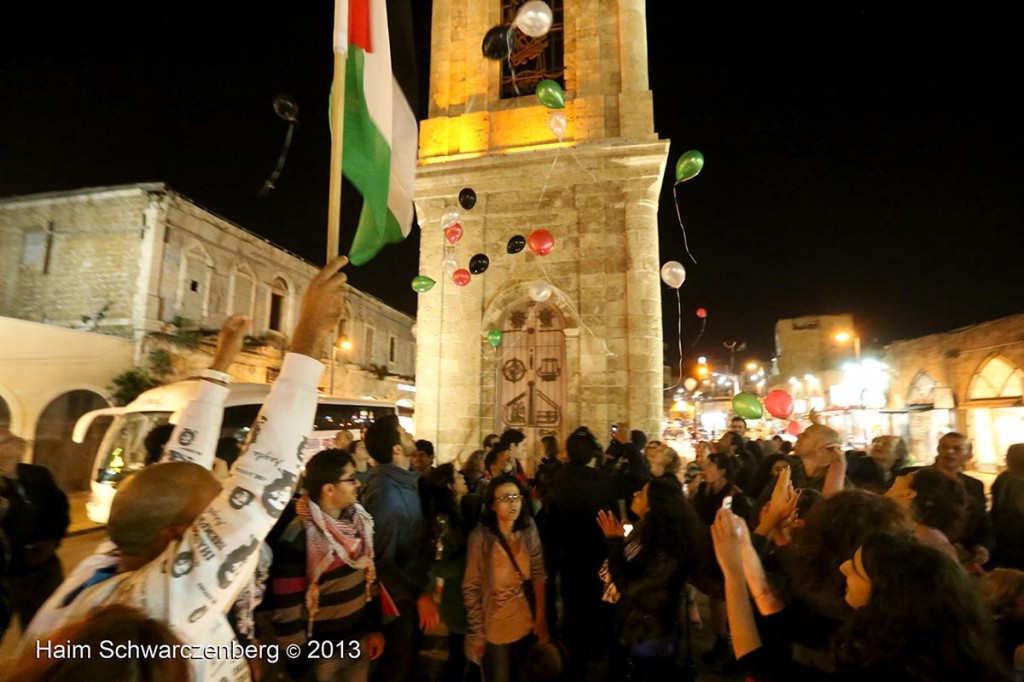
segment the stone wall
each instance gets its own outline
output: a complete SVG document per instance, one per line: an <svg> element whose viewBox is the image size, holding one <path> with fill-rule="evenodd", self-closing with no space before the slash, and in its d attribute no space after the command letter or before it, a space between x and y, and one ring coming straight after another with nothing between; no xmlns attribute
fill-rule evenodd
<svg viewBox="0 0 1024 682"><path fill-rule="evenodd" d="M106 333L130 335L133 327L133 296L139 272L140 253L145 233L154 227L146 224L144 214L149 202L146 192L132 187L37 195L0 200L0 315L72 328L95 328Z"/></svg>

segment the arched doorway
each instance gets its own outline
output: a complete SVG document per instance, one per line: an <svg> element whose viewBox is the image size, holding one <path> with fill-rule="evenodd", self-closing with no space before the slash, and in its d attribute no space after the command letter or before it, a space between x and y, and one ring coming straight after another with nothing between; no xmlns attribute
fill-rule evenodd
<svg viewBox="0 0 1024 682"><path fill-rule="evenodd" d="M1001 463L1010 444L1024 441L1024 372L1002 356L994 356L985 361L973 377L969 385L966 405L972 425L972 433L975 443L975 464L983 469L994 470Z"/></svg>
<svg viewBox="0 0 1024 682"><path fill-rule="evenodd" d="M507 428L523 430L527 437L528 452L533 453L542 436L552 435L564 443L566 392L566 347L563 317L553 303L541 303L525 298L509 306L502 317L500 327L503 334L502 343L497 349L496 370L496 397L495 426L498 433Z"/></svg>
<svg viewBox="0 0 1024 682"><path fill-rule="evenodd" d="M12 420L12 416L10 407L5 399L0 394L0 428L10 428Z"/></svg>
<svg viewBox="0 0 1024 682"><path fill-rule="evenodd" d="M73 390L58 396L43 411L37 424L33 452L33 463L45 466L50 470L59 486L66 492L88 489L94 456L104 429L109 420L95 420L84 443L76 444L71 439L74 426L79 417L91 410L109 407L107 401L99 394L89 390Z"/></svg>

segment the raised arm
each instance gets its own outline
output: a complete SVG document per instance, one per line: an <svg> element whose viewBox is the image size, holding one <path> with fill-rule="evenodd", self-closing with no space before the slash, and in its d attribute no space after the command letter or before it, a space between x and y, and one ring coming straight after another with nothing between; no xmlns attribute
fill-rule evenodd
<svg viewBox="0 0 1024 682"><path fill-rule="evenodd" d="M729 510L723 509L718 512L715 522L711 528L715 554L725 579L725 596L730 632L733 642L734 653L737 659L761 648L762 642L754 617L744 576L742 549L746 525L744 521Z"/></svg>
<svg viewBox="0 0 1024 682"><path fill-rule="evenodd" d="M234 315L225 322L219 334L215 356L210 368L202 373L198 394L182 411L164 450L161 461L189 461L209 469L213 468L217 444L221 428L224 404L229 393L230 376L226 373L243 346L245 336L251 327L251 320L243 315Z"/></svg>
<svg viewBox="0 0 1024 682"><path fill-rule="evenodd" d="M339 271L348 261L340 257L322 270L311 282L304 296L291 351L285 356L280 374L221 493L199 515L178 542L172 542L160 557L140 569L131 579L131 589L144 593L143 601L167 600L163 610L172 625L186 631L205 627L202 623L216 613L224 613L255 569L258 548L291 497L297 481L304 441L313 423L317 399L317 383L324 367L317 359L344 306L345 275Z"/></svg>

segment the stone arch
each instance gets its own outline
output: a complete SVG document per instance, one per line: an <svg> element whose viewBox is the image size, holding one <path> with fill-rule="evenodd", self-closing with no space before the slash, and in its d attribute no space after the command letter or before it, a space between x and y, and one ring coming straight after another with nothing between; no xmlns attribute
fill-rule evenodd
<svg viewBox="0 0 1024 682"><path fill-rule="evenodd" d="M22 421L22 408L15 394L2 385L0 385L0 427L4 427L19 435Z"/></svg>
<svg viewBox="0 0 1024 682"><path fill-rule="evenodd" d="M999 355L992 355L984 361L972 377L968 389L967 400L980 400L1002 398L1018 398L1024 396L1024 372L1003 356Z"/></svg>
<svg viewBox="0 0 1024 682"><path fill-rule="evenodd" d="M926 370L921 369L914 377L910 383L906 397L906 405L920 405L931 404L934 402L933 393L938 384L934 377Z"/></svg>
<svg viewBox="0 0 1024 682"><path fill-rule="evenodd" d="M180 259L175 307L182 318L198 324L209 315L210 290L215 262L206 249L199 241L193 239L183 246Z"/></svg>
<svg viewBox="0 0 1024 682"><path fill-rule="evenodd" d="M482 328L481 333L485 336L488 330L499 324L507 309L522 299L530 297L530 287L536 280L513 283L496 293L488 304L482 317ZM579 314L570 297L563 291L555 285L551 285L552 294L548 302L552 304L562 316L563 324L563 329L569 336L571 331L578 334L580 324Z"/></svg>
<svg viewBox="0 0 1024 682"><path fill-rule="evenodd" d="M92 428L85 442L77 445L70 439L75 423L83 414L92 410L108 407L109 403L104 395L91 388L71 388L53 397L41 413L36 425L33 450L33 461L50 469L59 486L66 491L86 490L89 486L89 479L98 442L102 434L98 426Z"/></svg>

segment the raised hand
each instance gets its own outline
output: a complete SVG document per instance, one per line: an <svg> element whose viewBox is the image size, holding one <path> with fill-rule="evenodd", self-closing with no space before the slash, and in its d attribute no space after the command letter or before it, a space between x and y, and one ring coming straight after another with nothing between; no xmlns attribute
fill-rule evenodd
<svg viewBox="0 0 1024 682"><path fill-rule="evenodd" d="M242 350L245 337L252 327L252 320L244 315L234 315L224 323L218 336L216 354L210 369L226 373L238 353Z"/></svg>
<svg viewBox="0 0 1024 682"><path fill-rule="evenodd" d="M742 580L744 575L742 554L744 546L750 542L745 522L740 518L727 509L720 509L717 514L715 522L711 527L711 533L714 545L715 556L725 576Z"/></svg>
<svg viewBox="0 0 1024 682"><path fill-rule="evenodd" d="M625 537L625 531L624 526L612 512L608 511L600 510L596 520L602 532L606 538Z"/></svg>
<svg viewBox="0 0 1024 682"><path fill-rule="evenodd" d="M339 256L322 269L310 283L303 296L298 323L295 330L291 347L292 352L304 354L319 359L326 339L333 331L344 310L345 304L345 283L348 277L340 270L349 263L347 257Z"/></svg>

